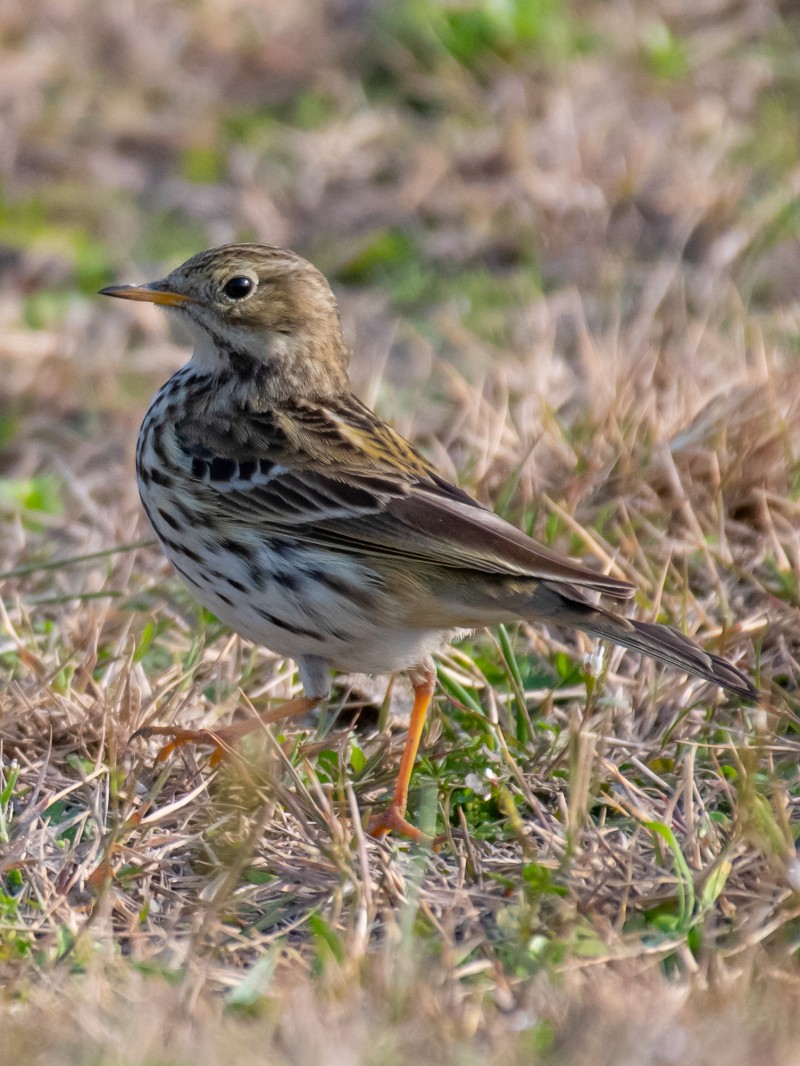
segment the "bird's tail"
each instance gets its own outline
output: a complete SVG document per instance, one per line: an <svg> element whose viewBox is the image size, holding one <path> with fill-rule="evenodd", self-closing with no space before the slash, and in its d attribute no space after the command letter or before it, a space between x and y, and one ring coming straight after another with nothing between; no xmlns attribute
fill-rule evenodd
<svg viewBox="0 0 800 1066"><path fill-rule="evenodd" d="M748 677L725 659L705 651L690 639L672 627L627 618L595 605L575 599L551 586L540 585L535 593L531 620L540 620L546 616L556 622L574 626L593 636L604 638L624 647L640 652L659 661L678 668L718 685L746 699L756 699L758 693Z"/></svg>

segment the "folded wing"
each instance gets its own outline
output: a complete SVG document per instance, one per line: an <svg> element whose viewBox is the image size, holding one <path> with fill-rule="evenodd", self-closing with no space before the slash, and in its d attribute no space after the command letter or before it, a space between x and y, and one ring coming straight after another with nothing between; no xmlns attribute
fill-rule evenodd
<svg viewBox="0 0 800 1066"><path fill-rule="evenodd" d="M176 427L177 442L191 465L192 475L206 486L206 502L220 518L250 524L273 536L297 537L326 549L387 556L409 563L429 563L481 572L566 583L622 599L630 598L635 590L629 583L591 571L540 545L442 477L411 445L352 396L320 404L243 414L240 419L210 431L207 416L202 423L186 419Z"/></svg>

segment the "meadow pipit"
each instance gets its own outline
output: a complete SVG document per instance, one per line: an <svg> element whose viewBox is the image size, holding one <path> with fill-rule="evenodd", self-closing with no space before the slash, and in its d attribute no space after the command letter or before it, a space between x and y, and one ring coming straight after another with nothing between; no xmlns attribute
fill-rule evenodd
<svg viewBox="0 0 800 1066"><path fill-rule="evenodd" d="M394 830L415 838L420 835L404 818L410 777L435 679L432 654L459 630L521 619L564 623L643 653L750 699L757 693L744 673L672 628L631 619L593 602L592 593L628 600L635 590L629 583L588 570L542 547L445 479L422 455L351 393L347 373L348 359L335 298L326 279L316 268L292 251L252 244L222 246L193 257L162 280L147 285L106 287L102 294L163 305L188 327L196 342L192 359L159 390L141 426L135 463L143 506L170 562L207 607L242 636L297 661L305 698L270 714L271 720L312 706L329 697L332 669L380 673L409 670L415 693L409 734L391 804L369 826L375 836ZM163 730L179 740L220 736Z"/></svg>

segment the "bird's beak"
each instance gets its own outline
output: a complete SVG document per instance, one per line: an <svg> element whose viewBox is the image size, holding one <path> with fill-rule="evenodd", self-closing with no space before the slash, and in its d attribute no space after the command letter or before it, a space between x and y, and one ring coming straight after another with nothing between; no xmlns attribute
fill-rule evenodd
<svg viewBox="0 0 800 1066"><path fill-rule="evenodd" d="M191 301L190 297L170 290L164 280L145 285L112 285L100 290L99 294L125 299L148 302L164 306L179 306Z"/></svg>

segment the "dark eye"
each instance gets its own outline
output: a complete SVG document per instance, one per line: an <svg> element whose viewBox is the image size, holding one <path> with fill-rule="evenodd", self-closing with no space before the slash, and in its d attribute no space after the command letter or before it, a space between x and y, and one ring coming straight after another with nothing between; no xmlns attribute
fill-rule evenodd
<svg viewBox="0 0 800 1066"><path fill-rule="evenodd" d="M225 283L223 290L224 294L229 298L235 300L239 300L248 296L254 290L254 283L252 279L246 276L235 276Z"/></svg>

